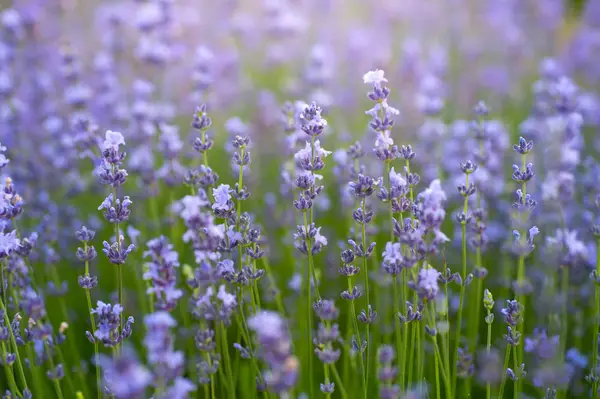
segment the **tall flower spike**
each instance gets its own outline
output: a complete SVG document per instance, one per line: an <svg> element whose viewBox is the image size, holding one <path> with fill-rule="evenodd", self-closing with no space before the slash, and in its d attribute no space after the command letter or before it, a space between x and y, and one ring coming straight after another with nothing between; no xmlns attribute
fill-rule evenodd
<svg viewBox="0 0 600 399"><path fill-rule="evenodd" d="M287 329L285 322L279 314L269 311L262 311L248 320L248 327L256 333L257 339L261 348L262 358L268 368L264 373L264 378L269 391L279 394L283 394L289 392L296 384L299 364L297 359L291 352L291 344Z"/></svg>
<svg viewBox="0 0 600 399"><path fill-rule="evenodd" d="M147 264L147 270L144 274L144 279L150 281L150 286L146 292L155 296L158 309L169 311L174 309L178 300L183 295L183 291L177 287L177 269L179 265L178 253L173 250L173 245L169 243L168 239L163 236L148 241L147 245L148 249L143 255L151 260Z"/></svg>

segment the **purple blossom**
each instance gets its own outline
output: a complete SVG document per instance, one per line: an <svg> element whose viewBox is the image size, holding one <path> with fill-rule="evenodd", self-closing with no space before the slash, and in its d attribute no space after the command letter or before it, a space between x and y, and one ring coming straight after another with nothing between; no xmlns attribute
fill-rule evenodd
<svg viewBox="0 0 600 399"><path fill-rule="evenodd" d="M296 357L291 354L291 343L287 332L287 328L286 324L279 314L271 311L262 311L248 320L248 327L256 333L257 339L262 351L262 357L269 368L263 374L266 383L269 390L276 393L281 393L288 392L296 383L298 375L298 361Z"/></svg>
<svg viewBox="0 0 600 399"><path fill-rule="evenodd" d="M212 206L213 211L214 210L227 211L231 210L232 206L232 200L231 202L232 197L230 193L230 186L225 184L220 184L217 188L213 188L213 192L212 194L215 202Z"/></svg>
<svg viewBox="0 0 600 399"><path fill-rule="evenodd" d="M112 149L110 150L118 151L120 146L125 145L125 141L123 136L121 133L112 131L107 129L105 136L105 140L103 144L103 150L107 150Z"/></svg>
<svg viewBox="0 0 600 399"><path fill-rule="evenodd" d="M123 222L128 220L131 211L129 208L133 203L128 196L125 196L122 201L119 199L114 200L113 194L111 192L105 199L98 208L98 210L104 210L103 215L107 221L114 224Z"/></svg>
<svg viewBox="0 0 600 399"><path fill-rule="evenodd" d="M129 316L122 330L120 330L121 317L123 309L120 304L113 305L98 301L96 309L92 309L92 314L95 315L97 328L94 332L94 337L101 341L106 347L113 347L119 344L131 334L131 325L134 321L133 317Z"/></svg>
<svg viewBox="0 0 600 399"><path fill-rule="evenodd" d="M143 398L146 388L150 386L153 380L152 373L138 361L130 350L125 350L121 355L114 358L102 355L99 360L99 364L102 368L107 390L118 399L130 399Z"/></svg>
<svg viewBox="0 0 600 399"><path fill-rule="evenodd" d="M150 258L150 262L147 263L147 270L143 276L145 280L150 280L151 285L147 290L147 294L153 294L156 299L156 305L158 309L170 311L174 309L179 298L183 295L183 291L177 288L177 269L179 265L178 253L173 250L173 246L163 235L161 237L148 241L147 245L148 249L144 254L145 258Z"/></svg>
<svg viewBox="0 0 600 399"><path fill-rule="evenodd" d="M4 258L10 255L14 251L18 249L20 244L20 240L18 239L16 233L16 229L7 234L8 233L0 232L0 258Z"/></svg>
<svg viewBox="0 0 600 399"><path fill-rule="evenodd" d="M124 237L122 234L119 238L118 242L116 241L110 244L106 241L102 242L104 247L102 250L107 256L110 262L116 265L120 265L124 264L129 254L134 250L135 246L132 244L126 247L124 245Z"/></svg>

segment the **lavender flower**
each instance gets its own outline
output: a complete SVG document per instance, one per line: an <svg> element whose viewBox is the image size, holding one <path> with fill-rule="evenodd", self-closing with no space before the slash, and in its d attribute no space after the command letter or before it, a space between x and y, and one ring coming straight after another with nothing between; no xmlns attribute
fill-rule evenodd
<svg viewBox="0 0 600 399"><path fill-rule="evenodd" d="M295 386L298 373L298 361L296 357L291 354L291 344L288 336L287 329L284 321L279 314L269 311L262 311L249 319L248 324L249 328L255 332L257 337L258 342L262 350L262 357L269 368L264 374L264 379L269 390L275 393L280 394L287 392Z"/></svg>
<svg viewBox="0 0 600 399"><path fill-rule="evenodd" d="M122 234L119 238L118 243L117 241L111 244L106 241L102 242L104 247L102 250L107 256L110 262L116 265L120 265L124 264L128 256L133 250L136 247L132 244L131 244L125 248L124 245L124 237Z"/></svg>
<svg viewBox="0 0 600 399"><path fill-rule="evenodd" d="M137 360L131 350L126 349L120 356L113 358L104 355L100 357L99 363L103 370L104 379L108 393L120 399L133 398L143 398L146 388L150 386L152 382L152 374L141 364Z"/></svg>
<svg viewBox="0 0 600 399"><path fill-rule="evenodd" d="M147 270L144 274L144 279L150 280L151 284L147 291L148 294L155 294L158 309L170 311L174 309L178 300L183 294L182 290L177 288L177 269L179 266L178 253L172 249L173 247L164 236L148 241L148 250L144 254L145 257L150 258L151 261L147 263Z"/></svg>
<svg viewBox="0 0 600 399"><path fill-rule="evenodd" d="M107 347L113 347L118 345L125 339L131 335L131 326L134 322L134 318L130 315L121 330L120 326L123 308L118 304L113 305L98 301L97 306L91 313L95 315L96 319L97 330L93 332L94 337L98 339Z"/></svg>

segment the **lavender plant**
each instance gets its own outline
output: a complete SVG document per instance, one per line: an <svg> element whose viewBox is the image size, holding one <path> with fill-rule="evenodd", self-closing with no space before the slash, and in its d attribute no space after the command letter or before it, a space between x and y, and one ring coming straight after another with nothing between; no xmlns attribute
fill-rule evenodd
<svg viewBox="0 0 600 399"><path fill-rule="evenodd" d="M551 398L597 398L599 394L600 289L599 154L600 103L596 57L599 9L595 1L588 0L580 17L560 1L459 3L383 0L374 5L359 1L172 2L168 0L59 2L32 0L0 4L0 249L0 389L4 398L268 398Z"/></svg>

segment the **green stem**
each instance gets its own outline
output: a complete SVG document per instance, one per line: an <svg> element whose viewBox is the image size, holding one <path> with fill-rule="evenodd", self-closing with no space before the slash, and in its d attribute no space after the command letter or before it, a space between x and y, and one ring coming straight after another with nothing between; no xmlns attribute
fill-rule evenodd
<svg viewBox="0 0 600 399"><path fill-rule="evenodd" d="M244 293L240 293L239 295L238 305L240 309L240 314L241 320L236 316L236 321L238 322L238 326L243 338L247 344L249 350L252 355L251 357L251 361L256 372L258 378L262 379L261 372L256 359L254 355L254 351L250 335L245 316L244 308L241 299Z"/></svg>
<svg viewBox="0 0 600 399"><path fill-rule="evenodd" d="M560 347L560 351L559 353L560 359L564 361L565 356L566 346L568 335L568 326L569 316L567 306L568 300L569 278L569 269L567 265L562 267L561 289L562 299L563 297L562 306L561 328Z"/></svg>
<svg viewBox="0 0 600 399"><path fill-rule="evenodd" d="M486 323L488 324L487 331L487 343L486 350L488 355L490 354L491 348L491 341L492 327L492 323ZM488 381L486 384L486 398L489 399L491 398L491 385ZM488 308L487 312L488 316L492 313L491 312Z"/></svg>
<svg viewBox="0 0 600 399"><path fill-rule="evenodd" d="M306 338L306 345L308 365L308 376L310 397L314 397L313 359L312 340L312 296L311 277L312 249L310 243L310 239L308 236L308 231L309 227L306 212L303 212L304 222L306 237L307 251L309 264L306 270L305 282L306 286L306 326L307 330L305 334ZM315 279L315 289L317 285L317 281Z"/></svg>
<svg viewBox="0 0 600 399"><path fill-rule="evenodd" d="M409 348L409 356L408 371L407 382L406 386L408 387L412 381L413 371L413 365L415 349L415 334L417 329L418 328L414 325L419 322L416 320L410 323L411 337Z"/></svg>
<svg viewBox="0 0 600 399"><path fill-rule="evenodd" d="M62 391L60 384L60 380L56 378L52 378L56 393L59 399L64 399ZM55 372L56 369L54 363L51 352L50 353L49 347L45 344L44 344L48 358L48 361L50 365L52 372Z"/></svg>
<svg viewBox="0 0 600 399"><path fill-rule="evenodd" d="M503 399L504 387L505 387L506 379L506 370L507 370L510 358L511 349L511 345L507 345L504 364L503 366L501 383L498 397L499 399Z"/></svg>
<svg viewBox="0 0 600 399"><path fill-rule="evenodd" d="M279 290L277 290L277 282L275 281L274 274L271 272L270 263L267 256L264 256L262 259L264 268L266 273L265 273L268 279L272 289L274 289L275 293L274 297L278 312L285 318L286 316L285 308L282 301L281 294Z"/></svg>
<svg viewBox="0 0 600 399"><path fill-rule="evenodd" d="M8 367L3 367L5 372L6 377L10 388L15 394L20 395L21 395L21 393L17 386L13 371L12 365ZM6 361L7 352L5 343L2 340L1 344L2 356L2 362Z"/></svg>
<svg viewBox="0 0 600 399"><path fill-rule="evenodd" d="M593 335L592 368L591 370L592 374L595 378L592 385L592 398L597 399L598 395L598 382L597 378L598 354L598 345L600 330L600 285L595 280L595 293L594 302L595 300L594 309L594 320ZM600 238L597 238L596 242L597 246L596 273L596 279L600 278Z"/></svg>
<svg viewBox="0 0 600 399"><path fill-rule="evenodd" d="M366 382L366 377L362 351L362 341L358 324L357 319L354 300L350 300L350 307L351 315L356 336L358 346L361 350L357 354L359 358L359 362L361 369L362 374L363 386L364 398L366 399L368 398L368 394ZM351 293L352 291L352 285L351 278L349 275L347 279L348 285L348 292Z"/></svg>
<svg viewBox="0 0 600 399"><path fill-rule="evenodd" d="M407 361L407 354L409 349L408 345L409 341L409 336L408 338L409 331L408 322L404 322L402 328L403 342L402 349L402 353L399 364L400 366L400 387L401 391L404 391L405 385L405 381ZM407 285L406 281L408 278L408 271L404 267L401 272L402 282L401 286L402 290L402 297L404 303L407 299ZM395 316L398 318L398 315Z"/></svg>
<svg viewBox="0 0 600 399"><path fill-rule="evenodd" d="M365 271L365 292L367 308L367 312L369 312L370 301L369 280L369 273L368 262L366 254L367 249L366 240L366 227L365 223L361 223L361 236L363 251L364 251L363 258L363 267ZM365 389L368 393L369 385L370 357L371 348L370 335L370 323L366 323L366 339L367 343L366 354ZM363 198L361 204L362 212L364 216L366 213L366 200L367 199Z"/></svg>
<svg viewBox="0 0 600 399"><path fill-rule="evenodd" d="M96 375L97 391L97 395L98 399L102 399L102 395L100 369L98 365L99 355L99 349L97 340L94 340L94 354ZM96 330L95 319L92 313L92 304L90 291L88 289L84 289L86 294L86 298L88 306L88 313L90 318L92 329L92 336ZM89 277L89 261L85 261L85 275ZM87 242L84 242L84 251L87 251L88 246Z"/></svg>
<svg viewBox="0 0 600 399"><path fill-rule="evenodd" d="M339 387L342 398L343 399L348 399L348 395L344 386L343 380L341 379L336 367L335 363L331 363L331 369L334 377L337 383L338 388Z"/></svg>
<svg viewBox="0 0 600 399"><path fill-rule="evenodd" d="M11 323L8 317L8 313L3 301L0 299L0 309L4 315L4 321L9 331L10 343L14 349L16 355L16 359L17 371L25 389L29 389L23 368L19 351L13 331L11 327Z"/></svg>
<svg viewBox="0 0 600 399"><path fill-rule="evenodd" d="M118 300L119 304L124 307L123 288L122 272L121 265L117 265L117 278ZM121 250L120 229L118 221L115 225L115 236L116 238L118 251L120 252ZM120 331L124 330L123 329L123 317L120 317ZM117 346L119 354L120 352L120 348L121 344L120 342ZM114 197L116 202L116 187L114 193Z"/></svg>
<svg viewBox="0 0 600 399"><path fill-rule="evenodd" d="M439 374L439 369L438 364L443 364L443 360L437 342L437 336L431 336L434 345L435 367L437 388L438 394L438 399L440 394ZM449 376L445 370L443 366L441 370L442 377L446 388L446 394L448 398L451 397L451 386ZM435 317L435 312L434 307L431 302L428 310L429 316L429 321L431 325L435 328L436 324Z"/></svg>
<svg viewBox="0 0 600 399"><path fill-rule="evenodd" d="M401 356L403 355L402 337L401 334L402 332L400 322L398 315L400 312L397 283L397 275L393 275L393 292L394 310L394 314L396 338L397 353ZM400 380L402 381L403 378L401 373ZM403 364L400 364L400 367L403 368ZM402 358L399 360L403 362Z"/></svg>
<svg viewBox="0 0 600 399"><path fill-rule="evenodd" d="M456 362L458 358L458 350L460 345L461 335L462 315L464 302L465 288L467 265L466 236L466 224L462 223L461 227L462 243L462 283L460 289L459 305L456 330L456 339L453 359ZM456 374L456 367L452 367L452 384L454 393L455 395L457 386ZM467 199L465 199L465 209L467 205Z"/></svg>
<svg viewBox="0 0 600 399"><path fill-rule="evenodd" d="M227 332L223 322L220 322L219 325L221 331L222 349L221 347L223 353L227 375L227 377L229 388L229 398L236 398L235 386L234 382L235 378L232 372L230 359L229 352L229 348L227 336Z"/></svg>
<svg viewBox="0 0 600 399"><path fill-rule="evenodd" d="M329 384L330 383L329 372L329 364L325 363L323 365L324 368L325 384ZM330 393L326 393L325 395L327 399L331 398L331 394Z"/></svg>
<svg viewBox="0 0 600 399"><path fill-rule="evenodd" d="M514 371L515 375L518 371L517 354L517 347L513 345L513 363ZM522 378L518 377L518 380L514 381L514 386L513 397L514 399L518 399L519 386L518 381Z"/></svg>
<svg viewBox="0 0 600 399"><path fill-rule="evenodd" d="M39 373L40 369L35 362L35 355L33 349L33 343L26 345L27 355L29 360L31 375L32 375L33 383L35 391L34 393L34 397L42 397L43 393L43 383Z"/></svg>

